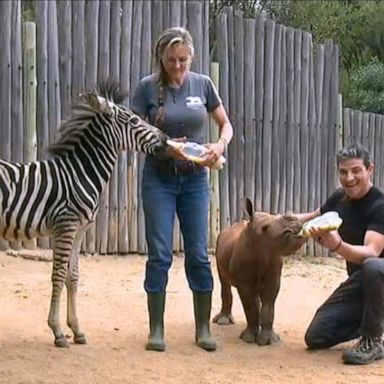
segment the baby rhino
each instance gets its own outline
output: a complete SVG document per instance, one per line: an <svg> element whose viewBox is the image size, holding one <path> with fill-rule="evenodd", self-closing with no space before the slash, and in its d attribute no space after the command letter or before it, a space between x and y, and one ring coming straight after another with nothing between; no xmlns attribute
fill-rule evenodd
<svg viewBox="0 0 384 384"><path fill-rule="evenodd" d="M217 239L216 257L221 286L222 310L212 321L223 326L234 322L231 312L232 304L231 285L237 288L246 316L247 326L242 332L240 336L245 342L266 345L278 342L281 338L273 331L274 309L275 301L279 290L282 266L282 255L289 255L294 253L305 243L306 239L298 235L302 227L302 223L293 215L274 215L263 212L254 213L251 201L246 198L246 212L248 219L237 223L222 231Z"/></svg>

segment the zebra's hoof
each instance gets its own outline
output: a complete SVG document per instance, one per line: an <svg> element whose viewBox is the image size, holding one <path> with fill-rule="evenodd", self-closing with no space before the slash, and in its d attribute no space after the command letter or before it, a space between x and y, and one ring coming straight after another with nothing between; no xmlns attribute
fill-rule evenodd
<svg viewBox="0 0 384 384"><path fill-rule="evenodd" d="M84 334L81 334L74 337L74 342L77 344L87 344L87 342Z"/></svg>
<svg viewBox="0 0 384 384"><path fill-rule="evenodd" d="M69 348L69 344L65 336L61 336L63 337L56 338L54 343L56 347L65 348Z"/></svg>

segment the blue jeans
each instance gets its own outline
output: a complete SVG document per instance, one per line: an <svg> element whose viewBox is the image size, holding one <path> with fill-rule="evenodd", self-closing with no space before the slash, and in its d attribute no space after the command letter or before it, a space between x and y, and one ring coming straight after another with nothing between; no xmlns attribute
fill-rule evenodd
<svg viewBox="0 0 384 384"><path fill-rule="evenodd" d="M305 341L309 349L318 349L329 348L337 344L351 340L361 336L367 336L372 337L381 336L383 332L384 320L384 259L373 257L365 260L359 269L354 272L347 280L340 285L317 311L305 335Z"/></svg>
<svg viewBox="0 0 384 384"><path fill-rule="evenodd" d="M184 242L185 264L186 274L190 289L196 292L210 292L213 288L213 280L207 250L208 228L209 189L207 172L204 168L197 172L186 174L168 174L160 172L147 157L143 170L142 187L142 196L145 220L146 238L148 246L148 259L146 265L146 273L144 287L147 293L154 293L165 292L168 280L168 271L172 264L173 248L173 231L175 215L177 213Z"/></svg>

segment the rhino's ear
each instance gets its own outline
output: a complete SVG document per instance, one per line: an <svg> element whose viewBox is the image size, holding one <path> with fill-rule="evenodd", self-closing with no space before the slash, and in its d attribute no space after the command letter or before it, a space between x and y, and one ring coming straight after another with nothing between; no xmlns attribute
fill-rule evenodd
<svg viewBox="0 0 384 384"><path fill-rule="evenodd" d="M248 219L252 220L254 212L253 211L253 207L252 203L249 198L246 198L245 201L245 206L243 207L243 211L247 217Z"/></svg>

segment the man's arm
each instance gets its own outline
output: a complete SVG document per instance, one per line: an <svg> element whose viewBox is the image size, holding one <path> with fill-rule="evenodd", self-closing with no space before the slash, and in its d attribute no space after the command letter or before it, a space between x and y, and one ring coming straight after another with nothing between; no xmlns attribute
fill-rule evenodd
<svg viewBox="0 0 384 384"><path fill-rule="evenodd" d="M366 232L363 245L354 245L344 242L337 231L328 232L320 230L316 230L311 232L315 240L323 246L343 257L347 261L357 264L361 264L366 259L372 257L379 257L384 249L384 235L371 229Z"/></svg>
<svg viewBox="0 0 384 384"><path fill-rule="evenodd" d="M353 263L357 264L361 264L366 258L373 257L379 257L384 249L384 235L372 230L367 230L364 240L364 245L352 245L341 240L340 246L338 247L337 252L340 255L346 260Z"/></svg>

